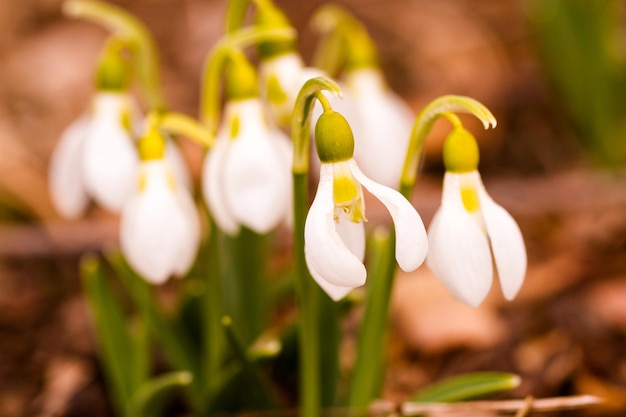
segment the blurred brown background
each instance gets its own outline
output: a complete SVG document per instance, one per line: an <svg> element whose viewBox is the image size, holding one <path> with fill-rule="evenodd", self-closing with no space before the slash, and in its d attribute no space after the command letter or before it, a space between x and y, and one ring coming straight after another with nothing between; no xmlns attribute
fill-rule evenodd
<svg viewBox="0 0 626 417"><path fill-rule="evenodd" d="M518 299L504 304L497 288L484 306L473 310L451 300L425 268L399 278L393 310L392 347L384 396L399 401L428 382L463 371L500 370L520 373L524 382L514 395L548 396L587 393L605 396L608 406L585 415L622 415L626 408L626 185L622 169L604 171L591 164L576 138L577 134L538 58L536 34L529 23L532 18L528 2L491 0L419 0L339 1L364 22L378 46L389 85L416 110L440 94L466 94L486 104L499 120L497 129L485 133L476 121L466 119L482 146L481 168L491 195L517 218L527 241L530 265L527 281ZM0 416L107 416L109 412L86 308L80 292L76 261L81 254L116 242L116 218L94 209L83 221L65 222L57 216L47 194L46 173L49 156L61 132L86 106L92 91L92 70L107 33L93 24L65 19L60 12L60 0L1 0L0 5ZM154 36L161 54L164 89L173 109L194 116L197 112L199 80L204 59L222 33L226 1L178 0L130 0L115 2L144 21ZM439 203L441 172L438 138L447 126L439 126L431 140L423 176L413 200L427 224ZM301 54L309 61L317 38L308 28L308 19L321 2L277 1L300 31ZM197 174L202 154L197 145L185 144L186 157Z"/></svg>

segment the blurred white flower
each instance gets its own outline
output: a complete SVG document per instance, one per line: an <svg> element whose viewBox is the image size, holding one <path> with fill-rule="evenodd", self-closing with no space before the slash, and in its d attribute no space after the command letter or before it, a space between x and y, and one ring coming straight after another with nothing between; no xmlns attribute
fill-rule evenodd
<svg viewBox="0 0 626 417"><path fill-rule="evenodd" d="M504 296L509 300L515 297L523 282L526 273L527 257L522 234L517 224L507 211L493 201L486 191L477 170L463 173L445 173L441 207L435 215L429 229L429 243L430 249L426 263L454 297L472 306L478 306L489 292L493 278L492 255L495 263Z"/></svg>
<svg viewBox="0 0 626 417"><path fill-rule="evenodd" d="M393 188L398 188L412 128L415 116L407 104L388 88L379 69L373 68L361 68L345 72L344 78L345 88L351 99L351 111L346 113L346 117L352 128L356 139L354 157L365 174L377 182Z"/></svg>
<svg viewBox="0 0 626 417"><path fill-rule="evenodd" d="M175 178L167 160L162 158L148 160L141 163L132 194L124 206L121 216L120 237L122 250L126 258L135 271L149 281L156 284L162 283L171 276L181 277L189 270L195 258L200 241L200 223L199 216L188 189L180 184Z"/></svg>
<svg viewBox="0 0 626 417"><path fill-rule="evenodd" d="M98 92L93 96L90 110L75 121L64 131L51 157L49 175L51 197L57 209L65 218L76 218L83 214L91 198L110 211L119 212L126 200L132 188L139 162L135 144L135 139L143 128L143 120L131 96L125 92ZM167 141L166 156L177 180L188 188L191 187L191 179L181 153L172 141Z"/></svg>
<svg viewBox="0 0 626 417"><path fill-rule="evenodd" d="M394 223L396 238L395 256L400 268L406 271L412 271L422 264L426 256L428 245L425 228L419 215L411 204L399 192L371 180L362 173L353 159L344 161L320 164L320 180L315 198L308 213L305 226L305 256L308 267L313 277L323 290L334 300L341 299L354 288L363 285L366 279L366 272L363 261L365 251L364 208L362 186L382 202L389 211Z"/></svg>
<svg viewBox="0 0 626 417"><path fill-rule="evenodd" d="M258 233L267 233L286 218L290 209L291 183L291 162L292 154L290 141L282 132L269 126L265 116L262 104L258 98L229 101L225 109L224 123L211 150L207 153L202 172L204 197L218 226L227 233L232 235L237 234L241 225L245 226Z"/></svg>

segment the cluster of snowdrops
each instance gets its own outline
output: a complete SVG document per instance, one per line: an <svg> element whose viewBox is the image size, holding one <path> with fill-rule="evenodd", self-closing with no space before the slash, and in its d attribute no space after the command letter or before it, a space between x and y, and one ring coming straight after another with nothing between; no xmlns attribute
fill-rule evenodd
<svg viewBox="0 0 626 417"><path fill-rule="evenodd" d="M463 126L456 112L474 114L486 127L495 126L495 118L484 105L468 97L450 95L435 99L416 116L406 104L388 88L379 65L376 48L363 25L343 9L329 4L317 12L313 21L323 40L314 66L306 67L298 52L295 32L283 12L269 1L232 1L226 21L226 34L207 56L197 119L168 110L159 82L158 54L144 26L124 12L108 4L87 0L67 1L65 13L104 25L112 31L96 66L95 91L86 111L63 132L50 163L50 192L56 206L66 218L83 216L91 201L120 216L120 247L131 269L150 283L159 284L173 276L183 277L195 263L202 240L211 232L235 237L245 229L264 236L284 224L293 230L295 259L304 261L303 279L313 279L332 300L339 300L366 283L366 214L363 187L386 206L395 226L388 240L400 269L411 272L425 262L455 298L477 307L490 290L494 263L505 297L511 300L522 286L526 270L526 255L523 237L514 219L487 194L478 171L479 153L476 139ZM410 201L424 142L436 118L449 119L452 129L443 146L445 172L441 205L427 233L420 217ZM201 176L201 198L194 200L192 180L175 140L195 140L206 149ZM309 207L308 177L313 169L319 172L318 188ZM247 7L256 6L255 22L245 26ZM140 107L130 90L135 82L142 94ZM200 219L207 211L210 221ZM197 208L206 203L206 211Z"/></svg>

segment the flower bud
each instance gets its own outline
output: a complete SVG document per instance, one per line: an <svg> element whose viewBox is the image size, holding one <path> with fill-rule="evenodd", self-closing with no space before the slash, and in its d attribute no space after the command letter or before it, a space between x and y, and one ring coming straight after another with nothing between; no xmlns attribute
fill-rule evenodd
<svg viewBox="0 0 626 417"><path fill-rule="evenodd" d="M326 111L318 119L315 129L315 142L318 155L322 163L331 163L344 161L352 158L354 151L354 139L352 131L347 121L341 114L334 111Z"/></svg>
<svg viewBox="0 0 626 417"><path fill-rule="evenodd" d="M446 171L457 173L462 173L471 172L477 170L479 161L479 151L477 143L473 135L468 131L462 128L455 128L449 135L444 143L443 156Z"/></svg>

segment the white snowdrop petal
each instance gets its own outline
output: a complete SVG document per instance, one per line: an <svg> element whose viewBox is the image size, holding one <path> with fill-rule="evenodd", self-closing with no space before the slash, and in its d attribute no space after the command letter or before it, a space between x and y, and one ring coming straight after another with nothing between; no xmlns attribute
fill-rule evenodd
<svg viewBox="0 0 626 417"><path fill-rule="evenodd" d="M181 270L181 255L186 255L188 260L190 252L194 253L197 248L197 240L192 236L195 219L189 219L189 213L180 202L180 196L172 186L172 175L164 161L151 161L143 164L141 171L143 188L133 195L124 209L121 218L121 241L122 249L132 267L142 276L153 283L161 283L173 274L186 272Z"/></svg>
<svg viewBox="0 0 626 417"><path fill-rule="evenodd" d="M138 156L133 139L129 133L122 125L122 112L126 111L127 101L123 95L110 93L99 93L94 98L94 108L90 124L85 137L82 152L82 170L85 187L90 195L100 204L109 210L119 212L124 204L132 189L139 162Z"/></svg>
<svg viewBox="0 0 626 417"><path fill-rule="evenodd" d="M352 111L345 115L353 129L355 140L355 150L354 157L365 174L374 181L395 189L399 186L401 174L415 117L411 109L401 99L385 86L382 74L378 71L373 69L362 69L349 72L346 76L346 88L352 100Z"/></svg>
<svg viewBox="0 0 626 417"><path fill-rule="evenodd" d="M187 219L186 232L182 233L185 237L181 245L178 246L178 253L177 260L173 267L173 272L176 277L183 277L190 269L196 257L201 237L201 230L199 214L191 196L186 188L178 187L178 201L182 215Z"/></svg>
<svg viewBox="0 0 626 417"><path fill-rule="evenodd" d="M60 139L51 156L49 167L49 188L52 202L63 217L71 219L76 218L83 214L87 207L89 199L82 180L81 167L82 146L89 123L88 115L82 115L69 126L62 134Z"/></svg>
<svg viewBox="0 0 626 417"><path fill-rule="evenodd" d="M320 273L316 270L314 265L309 265L309 271L316 282L322 289L331 299L335 301L339 301L352 291L354 287L350 286L340 286L331 284L323 279L319 279Z"/></svg>
<svg viewBox="0 0 626 417"><path fill-rule="evenodd" d="M334 205L332 193L333 176L331 164L322 164L320 176L320 181L316 195L308 214L305 225L305 256L307 264L314 278L318 283L324 281L337 286L356 287L364 284L366 277L365 267L343 242L335 230L334 211Z"/></svg>
<svg viewBox="0 0 626 417"><path fill-rule="evenodd" d="M503 208L492 200L487 194L481 182L478 189L481 208L489 237L501 287L506 299L511 300L516 296L523 283L526 274L527 262L527 256L523 237L518 225L511 215Z"/></svg>
<svg viewBox="0 0 626 417"><path fill-rule="evenodd" d="M414 270L423 263L428 251L428 240L425 228L420 216L408 200L397 191L373 181L365 176L354 161L350 161L350 165L356 179L372 194L382 202L389 211L393 221L396 234L396 244L395 251L396 259L401 269L408 272Z"/></svg>
<svg viewBox="0 0 626 417"><path fill-rule="evenodd" d="M212 149L207 154L202 169L202 185L203 195L213 218L219 228L230 235L236 235L239 231L239 227L234 218L227 207L223 193L222 176L222 168L224 161L228 154L228 139L224 137L218 137Z"/></svg>
<svg viewBox="0 0 626 417"><path fill-rule="evenodd" d="M476 307L481 303L488 293L492 283L492 267L488 241L482 230L464 209L454 206L442 205L428 232L429 242L429 250L427 258L427 265L445 286L452 296L472 306Z"/></svg>
<svg viewBox="0 0 626 417"><path fill-rule="evenodd" d="M239 223L244 225L259 233L267 233L277 226L286 216L289 208L290 168L286 165L272 132L260 125L254 132L247 132L230 142L229 158L224 162L223 173L225 198L228 206Z"/></svg>
<svg viewBox="0 0 626 417"><path fill-rule="evenodd" d="M166 142L165 158L169 165L175 178L177 183L182 185L189 190L191 190L193 186L190 173L183 155L181 151L175 142L169 138Z"/></svg>

